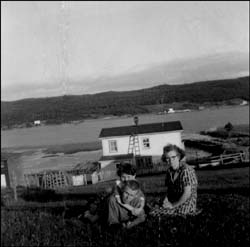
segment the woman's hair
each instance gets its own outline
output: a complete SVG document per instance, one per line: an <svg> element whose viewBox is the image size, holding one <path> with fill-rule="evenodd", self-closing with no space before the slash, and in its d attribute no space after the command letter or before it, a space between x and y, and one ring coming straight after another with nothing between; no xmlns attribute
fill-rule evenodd
<svg viewBox="0 0 250 247"><path fill-rule="evenodd" d="M117 168L117 174L120 178L121 176L121 175L125 173L126 174L134 176L136 173L136 169L132 164L128 163L121 163L117 166L118 170Z"/></svg>
<svg viewBox="0 0 250 247"><path fill-rule="evenodd" d="M161 158L163 162L164 162L168 161L166 159L166 153L167 153L171 151L175 151L179 154L180 158L181 161L185 156L185 151L177 146L178 145L170 144L169 144L167 145L163 148L163 153L162 158Z"/></svg>

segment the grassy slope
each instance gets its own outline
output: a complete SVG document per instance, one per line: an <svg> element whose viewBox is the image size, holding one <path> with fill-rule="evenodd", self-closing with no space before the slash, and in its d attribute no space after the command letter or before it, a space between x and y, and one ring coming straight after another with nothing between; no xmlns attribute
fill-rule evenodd
<svg viewBox="0 0 250 247"><path fill-rule="evenodd" d="M58 246L64 244L64 246L156 246L191 246L202 244L203 247L208 246L248 246L249 242L250 223L249 210L249 198L248 194L242 195L242 191L249 190L249 167L245 168L238 168L213 171L197 171L199 181L198 202L198 206L203 209L202 213L194 218L190 216L186 218L176 217L162 218L160 222L156 219L148 218L144 224L135 228L131 231L118 230L115 234L105 229L95 226L91 226L75 217L64 220L60 215L54 215L47 210L23 211L11 211L1 210L2 217L1 224L1 246L8 246L11 244L21 246ZM164 175L159 176L143 177L138 179L144 185L150 201L160 196L154 192L163 191L162 183L163 185ZM79 187L78 192L82 200L84 197L83 193L101 191L112 183L102 183L97 186ZM231 190L234 188L238 188L238 190Z"/></svg>

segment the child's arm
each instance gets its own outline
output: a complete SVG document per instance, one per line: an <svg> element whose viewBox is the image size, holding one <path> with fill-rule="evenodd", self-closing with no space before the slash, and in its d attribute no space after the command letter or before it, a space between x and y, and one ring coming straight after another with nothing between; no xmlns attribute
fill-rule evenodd
<svg viewBox="0 0 250 247"><path fill-rule="evenodd" d="M145 204L145 200L142 196L140 199L140 207L138 208L139 207L134 207L128 204L119 203L121 204L121 205L130 211L131 211L132 214L136 216L138 216L143 211Z"/></svg>
<svg viewBox="0 0 250 247"><path fill-rule="evenodd" d="M135 208L128 204L125 204L121 203L122 206L127 209L133 213L133 211Z"/></svg>
<svg viewBox="0 0 250 247"><path fill-rule="evenodd" d="M118 195L115 195L116 201L120 204L122 204L120 195L116 194Z"/></svg>
<svg viewBox="0 0 250 247"><path fill-rule="evenodd" d="M115 195L116 201L122 206L130 211L131 211L135 208L131 206L132 205L122 203L121 198L119 195Z"/></svg>
<svg viewBox="0 0 250 247"><path fill-rule="evenodd" d="M132 212L133 215L138 216L143 211L145 204L145 199L146 198L142 197L140 199L140 207L138 208L134 208Z"/></svg>

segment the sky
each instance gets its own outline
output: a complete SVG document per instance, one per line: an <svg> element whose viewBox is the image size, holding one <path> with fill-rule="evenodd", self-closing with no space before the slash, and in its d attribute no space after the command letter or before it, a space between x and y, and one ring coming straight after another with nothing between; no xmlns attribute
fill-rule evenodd
<svg viewBox="0 0 250 247"><path fill-rule="evenodd" d="M88 94L111 90L130 90L154 86L161 83L174 84L183 82L188 83L197 80L203 80L249 75L249 1L229 1L217 2L196 1L183 2L159 1L136 2L50 1L46 2L38 1L1 1L1 101L9 101L27 98L48 97L69 94Z"/></svg>

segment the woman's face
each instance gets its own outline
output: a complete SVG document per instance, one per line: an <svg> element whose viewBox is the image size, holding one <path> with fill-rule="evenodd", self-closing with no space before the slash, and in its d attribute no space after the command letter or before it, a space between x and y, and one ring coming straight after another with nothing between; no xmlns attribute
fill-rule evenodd
<svg viewBox="0 0 250 247"><path fill-rule="evenodd" d="M174 170L178 169L180 165L180 159L179 155L176 151L172 150L174 151L170 151L165 154L166 155L166 159L168 163L172 168Z"/></svg>

